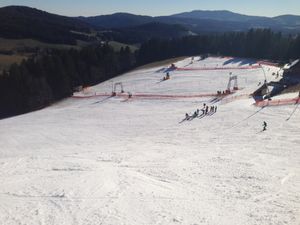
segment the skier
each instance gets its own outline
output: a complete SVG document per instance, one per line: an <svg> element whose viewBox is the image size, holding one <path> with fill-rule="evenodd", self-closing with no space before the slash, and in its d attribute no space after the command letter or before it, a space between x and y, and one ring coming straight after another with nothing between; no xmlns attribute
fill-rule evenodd
<svg viewBox="0 0 300 225"><path fill-rule="evenodd" d="M206 104L204 102L202 109L201 108L202 114L205 114Z"/></svg>
<svg viewBox="0 0 300 225"><path fill-rule="evenodd" d="M263 131L265 131L267 126L267 124L264 120L263 125Z"/></svg>
<svg viewBox="0 0 300 225"><path fill-rule="evenodd" d="M165 80L166 78L166 80L170 79L170 77L169 72L167 72Z"/></svg>
<svg viewBox="0 0 300 225"><path fill-rule="evenodd" d="M208 114L208 108L210 107L206 106L205 110L205 114Z"/></svg>
<svg viewBox="0 0 300 225"><path fill-rule="evenodd" d="M193 118L196 118L198 114L197 115L197 111L195 111L193 115Z"/></svg>
<svg viewBox="0 0 300 225"><path fill-rule="evenodd" d="M189 117L188 113L185 114L187 120Z"/></svg>
<svg viewBox="0 0 300 225"><path fill-rule="evenodd" d="M217 110L217 106L215 106L214 111L216 114Z"/></svg>

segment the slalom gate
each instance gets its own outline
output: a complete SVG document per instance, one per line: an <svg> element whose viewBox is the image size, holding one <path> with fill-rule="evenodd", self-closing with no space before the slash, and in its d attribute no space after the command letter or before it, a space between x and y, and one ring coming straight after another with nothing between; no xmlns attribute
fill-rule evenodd
<svg viewBox="0 0 300 225"><path fill-rule="evenodd" d="M254 104L259 107L274 106L291 105L300 103L300 98L298 97L289 99L271 100L267 100L259 101L255 103Z"/></svg>

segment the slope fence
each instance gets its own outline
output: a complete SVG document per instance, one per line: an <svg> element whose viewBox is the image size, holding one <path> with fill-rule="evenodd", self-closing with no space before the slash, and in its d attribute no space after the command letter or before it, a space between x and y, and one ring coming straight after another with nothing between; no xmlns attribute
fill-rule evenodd
<svg viewBox="0 0 300 225"><path fill-rule="evenodd" d="M226 96L231 94L220 95L216 93L212 93L194 94L185 94L181 95L177 94L161 94L143 93L134 93L133 95L132 93L130 98L138 98L157 99L175 99L194 98L211 97ZM72 98L79 99L83 99L99 97L107 97L112 96L111 93L96 93L93 95L76 95L72 96ZM118 93L114 96L118 97L129 98L129 97L128 93Z"/></svg>
<svg viewBox="0 0 300 225"><path fill-rule="evenodd" d="M258 65L254 65L252 66L235 67L202 67L186 68L176 68L177 71L195 71L200 70L204 71L207 70L242 70L257 69L261 67Z"/></svg>
<svg viewBox="0 0 300 225"><path fill-rule="evenodd" d="M300 103L300 98L298 97L294 98L288 99L270 100L265 100L256 102L255 105L259 107L273 106L277 106L288 105L296 104Z"/></svg>

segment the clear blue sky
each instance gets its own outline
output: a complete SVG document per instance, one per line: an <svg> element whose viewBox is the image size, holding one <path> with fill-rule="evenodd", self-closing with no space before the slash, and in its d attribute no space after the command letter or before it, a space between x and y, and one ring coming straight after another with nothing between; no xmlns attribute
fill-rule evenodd
<svg viewBox="0 0 300 225"><path fill-rule="evenodd" d="M201 10L229 10L235 12L249 15L274 16L285 14L291 14L300 15L300 0L222 0L0 0L0 7L10 5L24 5L41 9L46 11L63 15L74 16L80 16L78 15L87 16L109 14L117 12L127 12L137 14L156 16L159 15L167 15L200 9Z"/></svg>

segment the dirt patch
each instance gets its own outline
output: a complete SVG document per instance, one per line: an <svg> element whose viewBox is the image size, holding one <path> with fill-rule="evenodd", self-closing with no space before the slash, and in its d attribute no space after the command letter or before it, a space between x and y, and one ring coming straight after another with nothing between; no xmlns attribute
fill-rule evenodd
<svg viewBox="0 0 300 225"><path fill-rule="evenodd" d="M22 60L26 59L27 57L23 55L4 55L0 54L0 74L2 74L2 72L4 69L8 70L10 66L14 63L17 63L18 64L22 62Z"/></svg>

